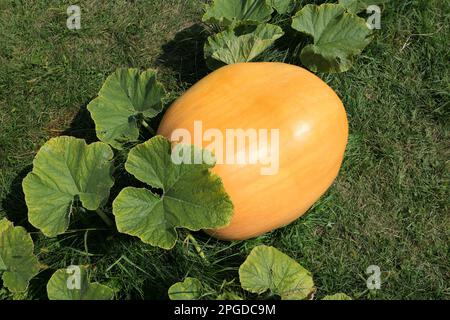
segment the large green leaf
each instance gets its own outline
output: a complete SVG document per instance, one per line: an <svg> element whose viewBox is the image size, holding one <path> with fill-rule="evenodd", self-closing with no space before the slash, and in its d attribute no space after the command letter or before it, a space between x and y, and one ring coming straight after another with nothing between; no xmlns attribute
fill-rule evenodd
<svg viewBox="0 0 450 320"><path fill-rule="evenodd" d="M347 13L342 5L334 4L324 4L319 6L315 5L305 5L293 18L292 27L297 30L313 37L315 43L305 46L301 53L301 60L303 64L311 70L317 72L343 72L350 69L355 56L361 53L364 48L369 44L371 40L369 36L371 31L366 24L365 20L352 14Z"/></svg>
<svg viewBox="0 0 450 320"><path fill-rule="evenodd" d="M296 0L267 0L269 5L270 5L280 14L285 14L291 12L294 8L296 4Z"/></svg>
<svg viewBox="0 0 450 320"><path fill-rule="evenodd" d="M325 296L322 300L351 300L353 299L344 293L335 293L337 294L329 295Z"/></svg>
<svg viewBox="0 0 450 320"><path fill-rule="evenodd" d="M202 19L205 23L218 24L224 26L243 22L253 24L257 24L268 21L271 17L273 10L269 4L267 4L265 0L214 0L212 4L206 6L206 11Z"/></svg>
<svg viewBox="0 0 450 320"><path fill-rule="evenodd" d="M203 286L199 279L188 277L182 282L178 282L174 284L169 288L168 293L170 300L196 300L200 298L202 294L203 290Z"/></svg>
<svg viewBox="0 0 450 320"><path fill-rule="evenodd" d="M116 218L118 231L139 237L142 241L162 248L169 249L175 245L177 234L175 228L184 227L193 230L222 227L228 224L231 219L233 208L231 201L224 189L221 179L208 171L214 164L212 155L208 151L180 144L174 150L174 154L179 152L193 155L200 154L204 160L197 164L182 163L178 164L173 162L170 141L161 136L156 136L146 142L136 146L130 150L125 166L126 170L132 174L139 180L153 187L162 189L162 197L149 190L141 188L128 187L122 190L113 203L113 212Z"/></svg>
<svg viewBox="0 0 450 320"><path fill-rule="evenodd" d="M0 272L4 272L2 277L4 286L13 292L22 292L27 289L30 279L34 277L39 271L40 267L38 260L33 253L34 249L34 245L31 237L23 227L14 227L12 223L6 219L2 219L0 222Z"/></svg>
<svg viewBox="0 0 450 320"><path fill-rule="evenodd" d="M284 300L299 300L308 298L314 291L314 285L311 273L300 265L293 259L273 247L261 245L254 248L239 269L239 276L242 288L248 291L259 294L263 293L268 290L273 294L278 295Z"/></svg>
<svg viewBox="0 0 450 320"><path fill-rule="evenodd" d="M346 8L348 12L356 14L366 10L369 6L374 5L379 5L384 4L389 2L389 0L339 0L339 4L345 7Z"/></svg>
<svg viewBox="0 0 450 320"><path fill-rule="evenodd" d="M111 300L114 296L114 291L109 287L105 285L97 283L90 283L88 277L87 268L84 266L71 266L70 268L57 270L50 279L47 285L47 292L49 300Z"/></svg>
<svg viewBox="0 0 450 320"><path fill-rule="evenodd" d="M156 73L153 69L141 73L136 69L119 69L108 77L99 92L98 97L91 101L87 108L90 112L95 124L97 136L101 141L105 142L118 149L122 149L124 144L135 141L139 138L139 128L142 122L146 118L153 118L163 109L162 100L165 94L163 86L156 81Z"/></svg>
<svg viewBox="0 0 450 320"><path fill-rule="evenodd" d="M87 145L84 140L66 136L62 136L51 139L43 145L35 157L33 163L33 170L23 179L23 188L28 209L29 222L50 238L66 231L68 227L75 199L79 199L84 208L91 210L96 210L108 198L110 189L114 182L111 176L111 162L113 155L111 148L106 144L98 142Z"/></svg>
<svg viewBox="0 0 450 320"><path fill-rule="evenodd" d="M255 27L245 27L243 33L238 32L238 28L229 28L224 31L209 37L205 45L204 51L208 66L212 69L214 69L224 64L230 64L242 62L249 62L255 58L274 43L277 39L285 34L279 26L268 24L261 24Z"/></svg>

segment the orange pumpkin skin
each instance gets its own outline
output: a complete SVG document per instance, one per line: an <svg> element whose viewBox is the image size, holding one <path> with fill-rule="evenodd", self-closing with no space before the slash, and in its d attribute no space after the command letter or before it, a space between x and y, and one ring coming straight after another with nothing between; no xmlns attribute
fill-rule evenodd
<svg viewBox="0 0 450 320"><path fill-rule="evenodd" d="M215 237L224 240L243 240L257 236L290 223L305 213L328 189L336 177L341 165L348 138L348 124L345 109L337 94L322 80L310 72L302 68L282 63L256 62L229 65L216 70L194 85L172 104L162 119L158 133L169 138L175 129L186 128L194 137L194 121L202 121L203 131L210 128L217 128L225 135L225 129L279 129L279 165L278 173L273 175L261 175L261 167L268 167L262 164L217 164L212 170L221 177L225 187L234 205L234 214L231 222L227 227L205 231ZM202 148L212 142L191 141ZM252 152L245 146L247 152Z"/></svg>

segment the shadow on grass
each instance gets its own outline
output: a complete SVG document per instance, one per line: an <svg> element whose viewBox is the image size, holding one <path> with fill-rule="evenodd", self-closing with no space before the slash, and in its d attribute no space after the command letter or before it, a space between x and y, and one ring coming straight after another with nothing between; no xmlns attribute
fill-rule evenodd
<svg viewBox="0 0 450 320"><path fill-rule="evenodd" d="M9 188L9 192L3 199L1 205L5 211L7 215L7 219L13 222L15 226L22 226L29 230L34 229L28 221L27 208L22 187L22 182L25 177L32 169L32 165L28 165L18 173L12 182Z"/></svg>
<svg viewBox="0 0 450 320"><path fill-rule="evenodd" d="M195 83L206 75L209 71L205 63L203 55L203 46L208 36L208 32L203 25L196 23L178 32L173 39L166 44L162 46L163 52L157 59L157 64L165 67L171 70L178 75L179 82L191 85Z"/></svg>
<svg viewBox="0 0 450 320"><path fill-rule="evenodd" d="M35 230L28 221L28 212L22 187L22 181L32 169L32 163L20 171L16 176L10 185L9 192L2 200L1 207L5 210L8 219L18 226L22 226L29 230ZM88 102L80 107L77 113L72 120L69 127L60 133L60 135L66 135L84 139L89 143L91 143L98 140L96 136L94 122L93 122L87 109Z"/></svg>
<svg viewBox="0 0 450 320"><path fill-rule="evenodd" d="M65 129L61 134L62 135L72 136L78 138L83 139L89 144L93 142L98 141L95 130L95 125L93 121L87 108L87 104L95 98L93 97L87 102L80 106L78 111L75 116L72 120L70 124L69 128Z"/></svg>

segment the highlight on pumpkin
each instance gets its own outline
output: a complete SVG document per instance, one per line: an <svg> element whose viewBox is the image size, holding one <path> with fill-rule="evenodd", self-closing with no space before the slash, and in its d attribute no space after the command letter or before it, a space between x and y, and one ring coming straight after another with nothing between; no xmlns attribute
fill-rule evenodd
<svg viewBox="0 0 450 320"><path fill-rule="evenodd" d="M276 175L279 171L279 153L280 129L276 128L266 129L268 128L227 128L223 131L218 128L208 128L203 130L203 120L194 120L193 128L194 126L193 135L187 128L175 128L169 136L172 143L176 143L172 156L172 161L176 164L184 163L189 164L193 163L198 164L205 162L212 164L243 165L262 165L259 169L261 175ZM198 152L191 154L194 150L188 146L192 144L199 145L212 153L215 157L209 157L207 153Z"/></svg>

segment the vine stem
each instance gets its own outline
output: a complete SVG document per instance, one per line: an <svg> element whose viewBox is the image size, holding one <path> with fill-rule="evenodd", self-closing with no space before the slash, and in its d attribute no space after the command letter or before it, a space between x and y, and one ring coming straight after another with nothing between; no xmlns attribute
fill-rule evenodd
<svg viewBox="0 0 450 320"><path fill-rule="evenodd" d="M205 263L209 265L210 264L203 250L195 238L191 233L188 233L186 239L186 241L190 241L196 250L198 254L205 262Z"/></svg>
<svg viewBox="0 0 450 320"><path fill-rule="evenodd" d="M113 227L114 226L114 222L99 208L98 207L95 211L99 216L109 227Z"/></svg>
<svg viewBox="0 0 450 320"><path fill-rule="evenodd" d="M142 126L147 129L150 133L150 134L155 135L156 135L156 133L145 120L142 120Z"/></svg>

